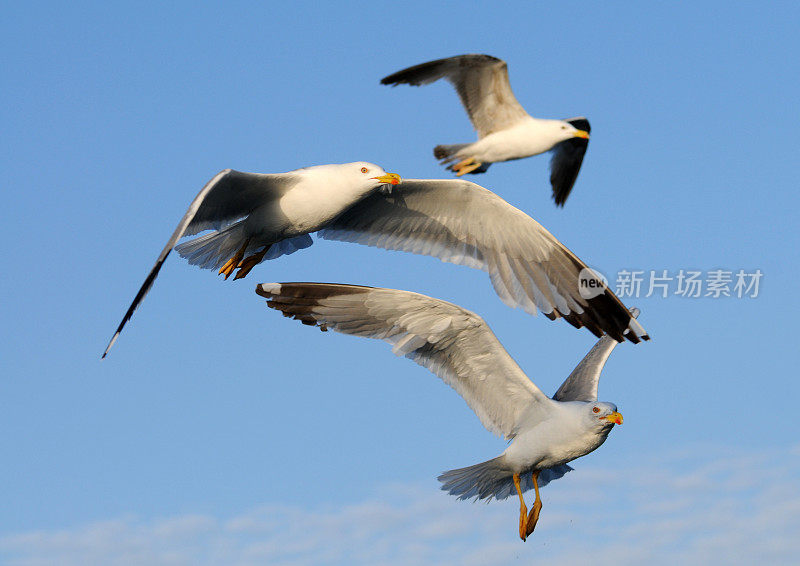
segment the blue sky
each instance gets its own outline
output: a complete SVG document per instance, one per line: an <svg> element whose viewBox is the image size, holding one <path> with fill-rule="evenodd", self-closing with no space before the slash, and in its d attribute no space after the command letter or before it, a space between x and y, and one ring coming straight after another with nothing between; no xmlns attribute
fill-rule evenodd
<svg viewBox="0 0 800 566"><path fill-rule="evenodd" d="M8 7L0 24L2 166L7 203L1 228L7 270L2 285L0 465L0 562L15 564L485 563L546 557L577 564L602 551L624 563L706 563L710 556L741 564L756 555L786 562L800 550L792 525L800 525L796 358L797 192L798 8L788 3L768 7L706 3L680 7L625 4L537 6L518 2L503 6L355 3L342 6L228 3L222 7L31 3ZM411 64L466 52L488 53L506 59L516 96L532 115L544 117L588 116L593 138L574 192L563 211L550 203L546 156L498 165L475 180L533 216L613 284L619 270L763 272L758 298L628 297L654 341L618 347L605 370L599 397L617 404L626 418L600 450L574 463L576 471L546 488L540 526L525 545L516 538L516 503L468 504L440 494L435 477L443 470L493 458L505 445L485 430L459 397L425 370L392 355L385 344L313 330L281 319L252 292L257 282L305 280L364 284L412 290L455 302L483 316L515 359L542 389L552 393L595 341L590 333L507 308L493 293L486 274L421 257L323 241L299 253L260 265L244 281L226 282L173 256L105 362L99 356L162 246L197 191L221 168L276 173L314 164L368 160L409 178L447 177L430 154L434 144L469 141L475 137L451 87L441 83L418 89L380 87L379 78Z"/></svg>

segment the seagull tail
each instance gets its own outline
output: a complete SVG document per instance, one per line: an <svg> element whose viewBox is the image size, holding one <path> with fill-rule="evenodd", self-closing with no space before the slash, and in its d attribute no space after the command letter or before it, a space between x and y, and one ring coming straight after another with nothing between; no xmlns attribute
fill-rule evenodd
<svg viewBox="0 0 800 566"><path fill-rule="evenodd" d="M445 472L437 478L442 484L441 489L463 500L471 499L491 501L492 498L501 500L516 494L513 482L513 471L506 465L504 456L500 456L491 460L471 466ZM565 464L553 467L542 469L539 475L538 483L540 488L555 480L560 478L573 469ZM524 473L521 478L521 487L523 492L533 489L531 473Z"/></svg>
<svg viewBox="0 0 800 566"><path fill-rule="evenodd" d="M202 268L209 269L219 268L238 251L246 239L243 228L243 221L239 221L223 229L190 240L175 247L175 251L192 265L196 265Z"/></svg>
<svg viewBox="0 0 800 566"><path fill-rule="evenodd" d="M469 157L469 155L461 154L458 152L473 144L455 144L453 145L439 145L434 148L434 154L435 158L440 160L440 164L443 165ZM469 170L469 174L476 174L486 172L491 164L491 162L487 162L474 169ZM454 170L452 164L446 168L452 171Z"/></svg>
<svg viewBox="0 0 800 566"><path fill-rule="evenodd" d="M243 221L239 221L221 230L204 235L178 245L175 249L177 253L191 264L206 269L218 269L239 250L247 238L243 228ZM262 260L268 260L293 253L298 250L309 247L314 242L309 234L302 234L272 244ZM266 246L264 242L253 241L245 251L245 255L252 254L260 251Z"/></svg>
<svg viewBox="0 0 800 566"><path fill-rule="evenodd" d="M435 158L442 161L443 164L448 163L456 159L456 154L462 149L472 144L455 144L453 145L437 145L433 150Z"/></svg>

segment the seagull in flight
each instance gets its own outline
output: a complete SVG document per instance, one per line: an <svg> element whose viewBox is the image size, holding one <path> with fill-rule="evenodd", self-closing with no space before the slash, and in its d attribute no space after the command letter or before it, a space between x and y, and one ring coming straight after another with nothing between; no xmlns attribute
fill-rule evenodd
<svg viewBox="0 0 800 566"><path fill-rule="evenodd" d="M523 372L500 343L484 320L474 313L451 303L412 292L352 285L320 283L264 283L256 286L256 293L266 298L269 307L303 323L352 335L383 340L391 344L393 353L404 356L429 369L462 396L486 428L511 442L502 454L486 462L445 472L439 478L443 489L462 500L473 498L477 500L505 499L515 493L520 500L519 535L523 542L535 529L542 506L539 488L573 470L567 463L595 450L604 443L615 424L621 425L624 420L613 403L597 401L599 376L617 341L607 336L601 338L566 379L552 398L545 395ZM522 493L532 488L535 492L535 500L529 512ZM632 309L631 316L638 317L638 309Z"/></svg>
<svg viewBox="0 0 800 566"><path fill-rule="evenodd" d="M518 102L511 89L506 62L493 56L481 54L467 54L427 62L404 69L381 79L381 84L395 86L401 84L417 86L429 84L443 78L454 86L473 126L478 132L477 142L435 146L433 155L459 176L469 173L484 173L492 163L519 159L552 151L550 184L556 205L563 207L575 183L587 148L590 135L590 123L584 116L564 120L542 119L531 117Z"/></svg>
<svg viewBox="0 0 800 566"><path fill-rule="evenodd" d="M218 270L226 279L238 269L233 280L245 277L256 264L309 247L313 242L309 234L316 231L319 237L436 257L440 260L487 271L497 295L510 307L520 307L532 315L540 311L551 320L563 318L577 328L585 327L599 337L605 333L617 340L644 341L650 337L611 290L580 259L534 219L485 188L465 180L403 179L372 163L358 162L349 164L316 166L278 174L255 174L226 169L212 178L194 199L158 257L105 350L104 358L152 285L171 249L200 268ZM178 245L179 239L205 231L210 231Z"/></svg>

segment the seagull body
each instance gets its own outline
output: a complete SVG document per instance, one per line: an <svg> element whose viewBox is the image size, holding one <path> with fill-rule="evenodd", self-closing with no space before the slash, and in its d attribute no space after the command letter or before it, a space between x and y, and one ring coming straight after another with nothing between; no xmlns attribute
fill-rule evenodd
<svg viewBox="0 0 800 566"><path fill-rule="evenodd" d="M440 146L438 153L447 153L443 158L446 163L472 158L484 167L480 172L475 168L474 173L485 172L490 163L519 159L536 155L552 150L554 145L581 136L575 126L566 127L563 120L540 119L527 116L511 127L488 135L471 144L466 145ZM455 148L455 153L448 153L450 147ZM460 171L457 176L464 175Z"/></svg>
<svg viewBox="0 0 800 566"><path fill-rule="evenodd" d="M594 451L604 442L611 428L606 426L594 431L593 422L585 423L583 418L586 414L585 402L554 402L549 409L551 413L547 419L541 420L537 410L518 426L523 432L517 434L511 444L501 455L505 465L511 472L520 474L536 469L540 470L559 466ZM609 405L609 414L617 408Z"/></svg>
<svg viewBox="0 0 800 566"><path fill-rule="evenodd" d="M540 154L550 150L553 146L552 139L564 140L573 137L571 133L565 134L561 129L561 121L539 119L527 116L515 125L507 129L492 133L471 144L465 146L452 155L450 161L472 157L477 161L484 163L490 163L513 160Z"/></svg>
<svg viewBox="0 0 800 566"><path fill-rule="evenodd" d="M439 477L443 490L462 499L504 499L516 492L520 500L520 537L524 540L535 528L541 506L539 488L571 471L567 463L593 451L605 441L614 424L623 424L615 405L597 401L597 387L602 368L617 342L608 336L602 337L570 375L552 398L548 397L525 375L479 316L456 305L412 292L350 285L318 283L267 283L256 286L256 292L268 299L268 306L304 323L363 337L381 339L393 345L393 353L404 356L429 369L462 396L487 429L510 440L510 445L500 456L479 464L446 472ZM536 500L529 515L522 493L532 488L536 491Z"/></svg>
<svg viewBox="0 0 800 566"><path fill-rule="evenodd" d="M506 61L487 55L469 54L431 61L408 68L383 78L380 83L390 85L406 84L417 86L429 84L443 77L453 84L470 119L480 138L474 143L439 145L434 148L434 156L459 176L469 173L484 173L492 163L525 158L554 150L551 166L551 184L556 205L563 206L576 180L588 143L590 128L588 120L582 117L565 120L540 119L530 116L519 103L511 90Z"/></svg>
<svg viewBox="0 0 800 566"><path fill-rule="evenodd" d="M598 337L605 333L620 341L627 339L636 343L650 337L608 287L597 278L597 294L585 297L580 286L588 266L532 218L483 187L464 180L404 180L372 163L360 162L350 164L318 166L280 174L257 174L225 170L216 175L194 199L124 316L104 354L104 358L152 284L169 253L182 237L212 231L176 246L176 251L192 265L217 270L227 278L238 268L235 280L244 277L258 263L309 247L313 242L309 234L316 231L320 237L436 257L444 261L487 271L498 295L508 306L519 307L534 315L539 310L552 320L563 317L576 328L586 327Z"/></svg>

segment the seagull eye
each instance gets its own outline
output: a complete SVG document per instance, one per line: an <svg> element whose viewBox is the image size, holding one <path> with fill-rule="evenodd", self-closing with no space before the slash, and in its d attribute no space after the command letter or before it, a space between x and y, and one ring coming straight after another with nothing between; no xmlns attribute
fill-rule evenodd
<svg viewBox="0 0 800 566"><path fill-rule="evenodd" d="M368 171L369 170L365 167L362 167L361 170L362 173L366 174Z"/></svg>
<svg viewBox="0 0 800 566"><path fill-rule="evenodd" d="M601 410L597 407L593 407L593 413L599 413L600 411Z"/></svg>

